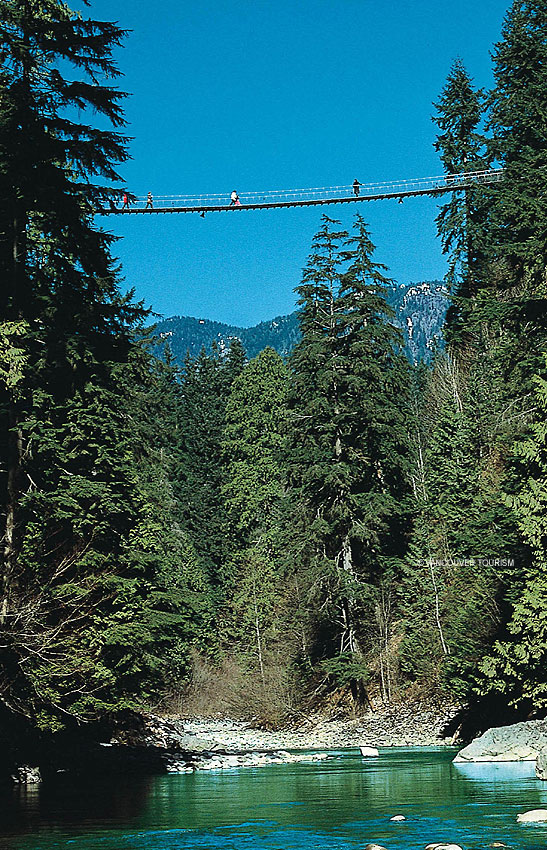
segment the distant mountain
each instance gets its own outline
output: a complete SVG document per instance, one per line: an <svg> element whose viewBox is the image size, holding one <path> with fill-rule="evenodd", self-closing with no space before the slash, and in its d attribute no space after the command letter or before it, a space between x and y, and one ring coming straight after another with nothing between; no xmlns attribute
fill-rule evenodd
<svg viewBox="0 0 547 850"><path fill-rule="evenodd" d="M269 345L284 357L290 353L300 338L297 310L290 314L247 328L226 324L205 319L176 316L157 322L157 331L161 339L168 342L176 362L182 364L188 352L193 359L204 346L209 351L212 344L216 343L222 355L228 350L232 338L239 337L250 359ZM404 336L405 352L410 362L415 363L422 361L429 362L436 347L443 347L442 330L448 305L447 291L441 281L427 281L420 283L397 286L388 292L387 301L395 311L394 324L402 330Z"/></svg>
<svg viewBox="0 0 547 850"><path fill-rule="evenodd" d="M435 280L412 284L396 286L388 294L387 301L395 311L394 324L404 332L405 352L410 362L414 364L421 361L430 362L435 350L441 350L444 345L442 331L449 303L447 290L442 281Z"/></svg>
<svg viewBox="0 0 547 850"><path fill-rule="evenodd" d="M228 350L232 338L237 337L241 340L249 358L253 358L265 348L270 346L283 356L290 354L300 337L298 318L296 311L288 315L277 317L270 321L248 328L225 324L205 319L175 316L156 323L160 338L169 342L173 355L177 363L182 364L188 351L192 357L196 357L203 346L209 351L214 341L222 353Z"/></svg>

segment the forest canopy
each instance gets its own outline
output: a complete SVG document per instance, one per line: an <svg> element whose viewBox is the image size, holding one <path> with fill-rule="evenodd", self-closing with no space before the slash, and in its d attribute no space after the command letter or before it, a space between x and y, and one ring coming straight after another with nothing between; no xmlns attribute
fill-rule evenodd
<svg viewBox="0 0 547 850"><path fill-rule="evenodd" d="M547 522L547 196L543 190L547 153L547 5L539 0L512 2L493 56L494 88L477 88L460 59L454 63L435 105L436 147L446 174L501 166L505 179L446 195L436 222L449 267L450 306L444 331L446 346L429 365L408 363L385 296L392 284L361 214L346 223L323 215L298 286L299 342L287 358L267 348L249 360L237 337L227 351L212 347L176 366L167 343L160 358L146 309L122 288L113 236L101 228L95 212L120 193L120 171L128 156L115 52L127 35L119 26L74 13L58 0L0 0L0 265L3 281L0 322L1 513L3 554L0 591L0 700L3 713L49 733L152 705L196 705L206 693L214 710L279 722L307 704L352 711L417 695L438 695L489 709L497 700L524 716L547 709L547 635L545 617Z"/></svg>

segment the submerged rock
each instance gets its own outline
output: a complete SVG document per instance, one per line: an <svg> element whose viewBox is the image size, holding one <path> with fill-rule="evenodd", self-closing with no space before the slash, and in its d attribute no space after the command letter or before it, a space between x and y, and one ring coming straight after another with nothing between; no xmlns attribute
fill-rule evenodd
<svg viewBox="0 0 547 850"><path fill-rule="evenodd" d="M535 760L542 749L547 747L547 720L521 722L504 727L495 727L487 731L460 751L454 759L454 763L471 762L520 761Z"/></svg>
<svg viewBox="0 0 547 850"><path fill-rule="evenodd" d="M401 815L396 815L392 817L391 816L390 821L395 822L401 822L406 820L405 816Z"/></svg>
<svg viewBox="0 0 547 850"><path fill-rule="evenodd" d="M530 810L524 813L518 814L517 815L516 819L518 823L522 823L547 822L547 809L538 809L536 810Z"/></svg>
<svg viewBox="0 0 547 850"><path fill-rule="evenodd" d="M364 850L386 850L386 848L381 845L376 844L374 843L370 843L365 846Z"/></svg>

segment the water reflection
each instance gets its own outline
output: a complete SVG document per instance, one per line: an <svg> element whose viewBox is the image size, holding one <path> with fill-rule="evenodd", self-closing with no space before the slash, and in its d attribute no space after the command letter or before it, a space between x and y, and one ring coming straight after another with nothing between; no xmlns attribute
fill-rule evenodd
<svg viewBox="0 0 547 850"><path fill-rule="evenodd" d="M535 777L533 763L460 765L450 763L455 752L431 748L422 750L381 750L379 759L362 760L357 751L338 751L326 762L271 766L251 770L175 775L123 782L107 778L100 784L73 786L66 780L53 787L20 789L7 800L0 801L0 821L4 827L3 850L49 850L53 848L87 850L166 850L198 848L205 850L285 850L331 850L355 850L374 840L393 850L421 848L430 841L453 841L465 847L486 847L491 841L501 840L517 850L546 850L547 827L516 825L515 814L530 808L547 807L547 791ZM408 818L404 823L390 823L390 816L400 813Z"/></svg>

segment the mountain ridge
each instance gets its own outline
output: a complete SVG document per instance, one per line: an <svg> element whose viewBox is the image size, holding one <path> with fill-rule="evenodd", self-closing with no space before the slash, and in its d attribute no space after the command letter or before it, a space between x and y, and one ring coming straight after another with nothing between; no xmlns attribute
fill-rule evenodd
<svg viewBox="0 0 547 850"><path fill-rule="evenodd" d="M284 357L289 355L300 338L298 310L289 314L276 316L269 321L263 321L253 326L246 327L205 319L186 316L173 316L156 322L156 330L161 342L168 342L173 356L178 365L182 366L188 353L193 360L204 346L208 351L215 342L222 356L228 349L232 338L240 339L250 360L269 345ZM443 347L442 328L449 302L448 293L442 281L435 280L398 285L387 291L386 300L396 313L392 323L402 331L405 354L411 363L430 362L435 351Z"/></svg>

